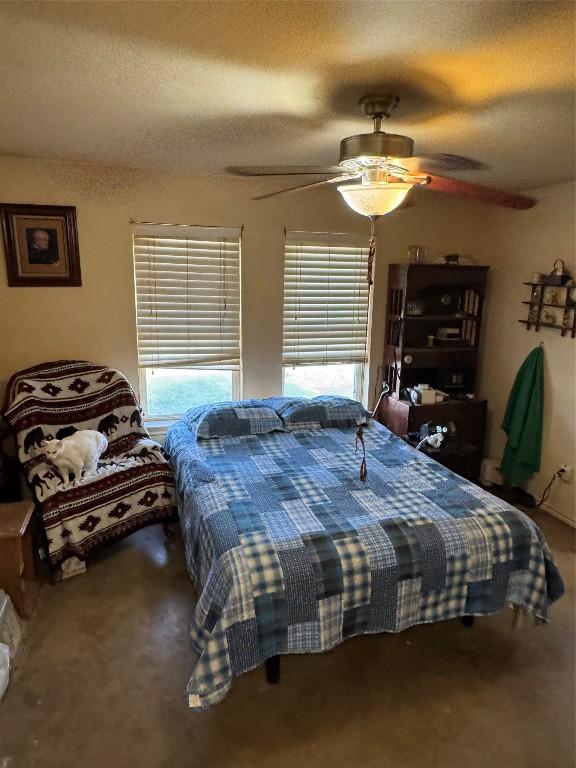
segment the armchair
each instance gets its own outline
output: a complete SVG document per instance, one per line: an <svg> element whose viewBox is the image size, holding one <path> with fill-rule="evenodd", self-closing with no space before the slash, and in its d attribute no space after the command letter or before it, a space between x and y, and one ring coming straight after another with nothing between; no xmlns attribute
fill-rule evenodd
<svg viewBox="0 0 576 768"><path fill-rule="evenodd" d="M19 460L40 508L51 564L57 566L72 555L84 560L100 547L146 525L172 517L176 513L173 474L160 445L151 440L141 418L141 411L129 382L120 371L88 362L63 360L43 364L15 373L8 382L2 411L5 419L16 435ZM48 439L65 437L79 429L95 429L106 435L109 444L99 463L96 475L64 480L42 452L43 442Z"/></svg>

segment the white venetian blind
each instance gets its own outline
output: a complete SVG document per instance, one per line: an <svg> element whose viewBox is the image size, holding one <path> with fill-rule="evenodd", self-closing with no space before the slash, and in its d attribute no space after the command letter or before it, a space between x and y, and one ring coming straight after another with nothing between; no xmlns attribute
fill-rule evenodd
<svg viewBox="0 0 576 768"><path fill-rule="evenodd" d="M287 232L285 246L283 360L284 365L335 363L364 363L366 358L366 338L369 302L369 289L367 281L368 248L352 236L326 233Z"/></svg>
<svg viewBox="0 0 576 768"><path fill-rule="evenodd" d="M240 368L240 229L142 224L133 226L133 239L137 316L138 356L139 366L143 368L200 366L235 370Z"/></svg>

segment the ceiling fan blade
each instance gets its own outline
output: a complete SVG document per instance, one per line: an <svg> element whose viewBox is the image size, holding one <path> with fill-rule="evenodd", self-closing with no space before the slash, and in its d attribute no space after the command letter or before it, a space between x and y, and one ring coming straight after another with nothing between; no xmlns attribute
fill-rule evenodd
<svg viewBox="0 0 576 768"><path fill-rule="evenodd" d="M230 167L225 170L232 175L251 176L267 176L300 175L332 175L344 172L340 166L243 166L239 167Z"/></svg>
<svg viewBox="0 0 576 768"><path fill-rule="evenodd" d="M488 165L480 161L460 155L445 153L433 153L400 160L398 164L401 165L414 172L421 170L423 163L431 171L435 172L450 171L462 171L485 170L489 169Z"/></svg>
<svg viewBox="0 0 576 768"><path fill-rule="evenodd" d="M459 180L440 176L432 174L428 174L430 182L423 188L449 194L472 197L488 203L521 210L531 208L536 205L537 201L533 198L519 194L473 184Z"/></svg>
<svg viewBox="0 0 576 768"><path fill-rule="evenodd" d="M252 199L256 200L260 200L287 193L296 192L335 183L342 181L348 181L352 179L359 178L362 174L346 174L334 178L300 185L256 196Z"/></svg>

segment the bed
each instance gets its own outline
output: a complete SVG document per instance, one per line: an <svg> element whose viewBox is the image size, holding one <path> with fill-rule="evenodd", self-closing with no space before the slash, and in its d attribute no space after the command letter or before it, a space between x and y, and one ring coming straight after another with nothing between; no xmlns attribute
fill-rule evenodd
<svg viewBox="0 0 576 768"><path fill-rule="evenodd" d="M413 625L494 613L507 605L520 608L540 622L547 621L548 606L563 594L563 583L540 529L526 515L414 449L372 420L363 427L368 475L364 482L359 477L361 454L355 450L358 425L353 421L323 420L289 426L284 418L273 431L241 430L228 437L225 417L211 439L199 439L200 409L195 409L168 431L166 447L176 474L179 511L188 569L198 594L191 627L192 644L199 657L186 690L188 706L201 711L221 701L230 689L233 678L282 654L323 652L358 634L401 631ZM256 401L226 404L229 411L263 407ZM278 407L281 398L265 404Z"/></svg>

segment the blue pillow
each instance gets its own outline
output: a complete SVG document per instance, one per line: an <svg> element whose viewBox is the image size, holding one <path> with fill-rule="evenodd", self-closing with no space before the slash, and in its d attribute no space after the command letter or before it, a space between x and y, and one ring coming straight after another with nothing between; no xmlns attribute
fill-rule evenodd
<svg viewBox="0 0 576 768"><path fill-rule="evenodd" d="M291 430L298 429L356 427L366 423L370 415L359 402L345 397L322 395L314 398L298 398L278 397L268 398L262 401L274 409L281 418L285 427Z"/></svg>
<svg viewBox="0 0 576 768"><path fill-rule="evenodd" d="M277 430L286 431L282 421L274 410L259 400L246 400L242 401L229 401L195 407L185 413L183 419L191 430L195 433L197 439L208 439L221 437L264 434Z"/></svg>

